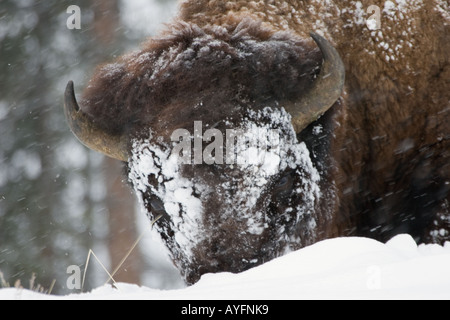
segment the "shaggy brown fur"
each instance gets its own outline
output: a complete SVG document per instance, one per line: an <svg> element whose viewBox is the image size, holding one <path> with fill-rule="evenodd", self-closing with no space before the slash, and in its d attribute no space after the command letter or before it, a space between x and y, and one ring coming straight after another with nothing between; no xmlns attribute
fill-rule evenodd
<svg viewBox="0 0 450 320"><path fill-rule="evenodd" d="M288 1L277 0L249 1L189 0L182 3L180 15L164 34L146 43L141 51L121 57L115 63L99 67L85 93L81 108L100 126L113 134L126 132L135 137L146 138L149 129L166 141L175 128L192 128L193 121L201 120L211 127L226 119L238 126L249 109L259 109L265 106L276 107L284 102L298 99L311 85L320 65L321 55L308 35L311 30L321 33L335 45L346 66L346 87L341 99L321 118L298 135L300 141L304 141L313 155L312 160L321 173L322 198L316 207L314 232L304 230L290 220L278 218L290 203L299 204L299 196L289 192L302 181L297 174L288 171L279 174L255 210L265 210L271 229L284 223L286 232L297 236L298 244L289 243L290 249L300 248L319 240L336 236L366 236L385 241L397 233L408 232L419 242L443 242L450 239L450 22L448 2L436 0L418 1ZM172 257L190 283L195 282L202 273L220 271L238 272L282 254L283 246L271 231L266 231L259 237L239 235L237 221L221 222L213 218L225 204L218 198L205 200L204 209L209 224L222 227L209 230L211 239L196 247L192 259L187 259L173 237L175 226L170 224L169 217L159 222L162 235L172 253ZM185 176L194 179L200 177L213 186L232 174L227 168L202 167L193 171L185 170ZM369 30L364 22L371 16L366 11L371 4L381 8L381 30ZM157 211L154 197L149 191L142 194L148 212ZM315 130L319 125L324 129L319 136Z"/></svg>
<svg viewBox="0 0 450 320"><path fill-rule="evenodd" d="M361 6L352 1L234 1L185 1L180 16L187 21L194 21L198 25L224 24L250 16L277 30L291 30L306 38L309 30L320 30L329 39L334 42L344 61L347 74L345 107L335 119L340 125L335 131L331 151L336 164L334 180L339 191L339 212L356 221L358 232L354 232L352 223L347 231L335 224L335 235L350 234L366 235L385 240L400 232L412 232L419 241L442 241L448 239L448 232L440 232L443 236L435 236L440 229L449 230L450 180L450 9L447 1L428 0L421 4L417 1L360 1ZM381 30L370 31L364 22L372 15L365 11L372 5L377 5L381 10ZM415 220L409 227L403 226L400 221ZM422 219L416 212L429 211ZM392 228L393 224L402 226Z"/></svg>
<svg viewBox="0 0 450 320"><path fill-rule="evenodd" d="M86 90L81 104L84 111L97 121L101 127L113 133L119 133L131 126L132 131L150 124L154 128L154 122L163 123L165 128L186 128L186 124L174 122L171 110L178 101L195 105L210 95L232 97L240 103L247 101L258 104L298 99L302 92L298 88L308 89L320 66L320 51L299 38L293 38L291 34L283 32L275 32L250 19L246 19L238 24L224 27L207 26L202 29L196 25L183 22L174 23L162 36L152 39L144 45L141 51L121 57L114 63L99 67ZM218 121L229 115L209 107L208 112L220 112L212 121ZM205 118L205 109L201 111L195 119ZM198 97L197 101L191 100L194 96ZM181 115L178 119L187 119ZM187 112L193 111L186 107ZM254 46L257 41L260 45ZM98 106L109 106L104 108Z"/></svg>

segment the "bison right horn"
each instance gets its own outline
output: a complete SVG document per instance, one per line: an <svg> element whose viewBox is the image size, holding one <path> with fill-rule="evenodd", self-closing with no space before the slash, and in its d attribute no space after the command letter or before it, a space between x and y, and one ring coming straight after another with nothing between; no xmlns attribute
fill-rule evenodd
<svg viewBox="0 0 450 320"><path fill-rule="evenodd" d="M127 162L128 158L127 140L125 135L113 135L98 127L95 122L91 119L82 111L77 102L74 91L74 85L71 80L67 85L65 92L64 103L65 114L71 130L76 137L86 146L91 149L102 153L115 159Z"/></svg>
<svg viewBox="0 0 450 320"><path fill-rule="evenodd" d="M300 132L330 109L333 104L338 100L343 90L345 79L345 67L336 49L324 38L314 33L310 34L322 52L323 58L323 62L320 73L317 79L310 90L304 94L300 100L290 103L284 107L289 112L292 117L292 123L296 132Z"/></svg>

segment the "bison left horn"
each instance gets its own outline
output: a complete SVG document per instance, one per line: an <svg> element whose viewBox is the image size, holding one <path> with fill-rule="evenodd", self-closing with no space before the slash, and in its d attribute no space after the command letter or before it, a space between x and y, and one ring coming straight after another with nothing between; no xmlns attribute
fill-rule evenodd
<svg viewBox="0 0 450 320"><path fill-rule="evenodd" d="M298 134L310 124L315 121L327 111L339 98L343 90L345 79L345 67L336 49L324 38L312 32L311 36L322 52L323 60L320 73L309 91L304 94L300 100L285 105L285 109L289 112L292 117L292 122L295 130Z"/></svg>
<svg viewBox="0 0 450 320"><path fill-rule="evenodd" d="M74 91L74 85L71 80L67 85L65 92L64 106L65 114L71 130L76 137L86 146L91 149L95 150L115 159L127 162L128 161L127 140L125 135L114 135L106 132L101 128L81 110L77 102Z"/></svg>

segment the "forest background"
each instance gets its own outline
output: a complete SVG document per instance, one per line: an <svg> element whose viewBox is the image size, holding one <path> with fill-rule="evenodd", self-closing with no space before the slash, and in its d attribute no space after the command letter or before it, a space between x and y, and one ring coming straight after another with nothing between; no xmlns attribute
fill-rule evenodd
<svg viewBox="0 0 450 320"><path fill-rule="evenodd" d="M146 235L113 278L117 281L132 283L155 288L177 288L183 286L180 277L156 242L147 239L150 223L141 211L136 199L127 183L122 164L91 151L81 145L71 133L64 117L63 108L63 93L68 80L74 80L77 93L85 87L96 65L109 61L122 54L139 48L139 44L148 37L157 33L176 12L176 0L82 0L78 1L34 0L0 0L0 269L3 285L7 282L12 286L20 281L22 287L34 287L49 288L54 283L52 294L67 294L73 291L67 287L68 267L75 265L84 271L88 251L92 249L108 270L114 269L141 235ZM84 291L104 284L108 277L97 261L90 260ZM74 4L80 9L80 26L73 24L74 12L67 9Z"/></svg>

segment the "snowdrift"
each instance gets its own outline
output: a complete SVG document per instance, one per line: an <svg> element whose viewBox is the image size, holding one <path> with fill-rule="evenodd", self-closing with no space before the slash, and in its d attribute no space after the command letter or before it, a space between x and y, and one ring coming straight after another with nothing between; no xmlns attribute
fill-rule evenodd
<svg viewBox="0 0 450 320"><path fill-rule="evenodd" d="M20 290L13 288L0 290L0 299L70 300L87 299L145 299L212 300L221 299L239 300L280 299L284 300L299 299L450 299L450 242L443 245L417 245L409 235L400 235L385 244L366 238L339 238L323 241L287 255L245 272L238 274L223 273L206 275L195 285L184 289L165 291L125 284L118 284L116 288L105 286L83 294L74 294L62 297L39 294L26 290Z"/></svg>

